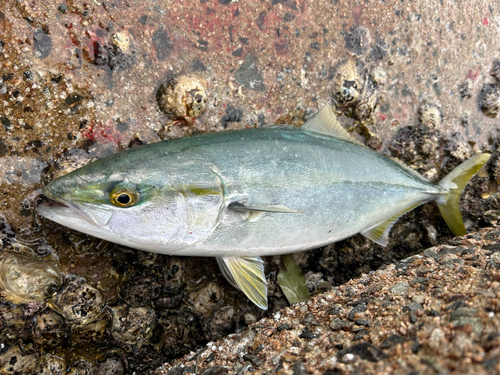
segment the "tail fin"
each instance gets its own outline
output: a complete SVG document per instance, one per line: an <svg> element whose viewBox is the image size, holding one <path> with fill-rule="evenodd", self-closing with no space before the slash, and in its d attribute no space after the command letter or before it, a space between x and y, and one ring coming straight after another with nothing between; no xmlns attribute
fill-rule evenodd
<svg viewBox="0 0 500 375"><path fill-rule="evenodd" d="M439 185L449 191L448 195L437 200L438 207L448 226L453 233L458 236L465 235L466 231L459 207L461 195L467 183L481 168L488 160L491 155L483 153L481 154L475 155L465 161L457 167L438 183Z"/></svg>

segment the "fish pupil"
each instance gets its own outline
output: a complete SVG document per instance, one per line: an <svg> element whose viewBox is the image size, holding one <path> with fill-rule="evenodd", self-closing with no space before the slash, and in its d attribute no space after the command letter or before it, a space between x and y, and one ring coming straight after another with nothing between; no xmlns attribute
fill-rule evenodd
<svg viewBox="0 0 500 375"><path fill-rule="evenodd" d="M127 194L120 194L122 195L118 196L117 201L122 204L126 204L130 203L130 196Z"/></svg>

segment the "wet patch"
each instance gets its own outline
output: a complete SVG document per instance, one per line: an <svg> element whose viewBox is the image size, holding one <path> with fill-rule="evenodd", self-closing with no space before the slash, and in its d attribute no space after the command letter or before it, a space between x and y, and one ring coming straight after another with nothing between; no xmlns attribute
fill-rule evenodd
<svg viewBox="0 0 500 375"><path fill-rule="evenodd" d="M44 59L48 57L52 49L52 41L49 35L47 35L44 31L40 29L35 29L33 37L33 44L36 52L38 52L38 58Z"/></svg>
<svg viewBox="0 0 500 375"><path fill-rule="evenodd" d="M257 61L254 55L249 52L245 57L244 61L240 68L235 73L234 77L237 83L246 88L252 90L261 91L265 91L265 86L263 80L263 75L259 70L257 66Z"/></svg>
<svg viewBox="0 0 500 375"><path fill-rule="evenodd" d="M157 58L163 61L167 59L172 51L174 46L167 32L163 28L159 28L152 36L152 41L156 51Z"/></svg>

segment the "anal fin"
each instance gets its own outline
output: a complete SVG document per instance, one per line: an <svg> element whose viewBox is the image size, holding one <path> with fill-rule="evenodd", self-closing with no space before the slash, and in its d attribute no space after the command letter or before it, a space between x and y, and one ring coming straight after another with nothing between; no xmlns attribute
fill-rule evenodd
<svg viewBox="0 0 500 375"><path fill-rule="evenodd" d="M422 203L417 203L402 211L396 214L382 222L376 225L361 232L362 235L374 242L384 247L388 244L390 232L393 226L402 215L420 205Z"/></svg>
<svg viewBox="0 0 500 375"><path fill-rule="evenodd" d="M216 258L218 264L223 274L232 285L243 292L253 303L263 310L267 310L268 306L267 297L267 281L264 272L264 265L263 260L259 257L223 257L219 258Z"/></svg>

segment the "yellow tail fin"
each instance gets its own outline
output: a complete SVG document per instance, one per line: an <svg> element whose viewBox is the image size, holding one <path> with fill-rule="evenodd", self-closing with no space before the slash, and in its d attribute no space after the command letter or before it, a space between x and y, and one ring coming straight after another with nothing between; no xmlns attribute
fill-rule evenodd
<svg viewBox="0 0 500 375"><path fill-rule="evenodd" d="M481 168L488 160L491 155L482 153L484 154L475 155L465 161L457 167L438 183L439 185L449 191L448 195L437 200L438 207L448 226L453 233L458 236L465 235L466 231L461 213L459 207L461 195L467 183Z"/></svg>

